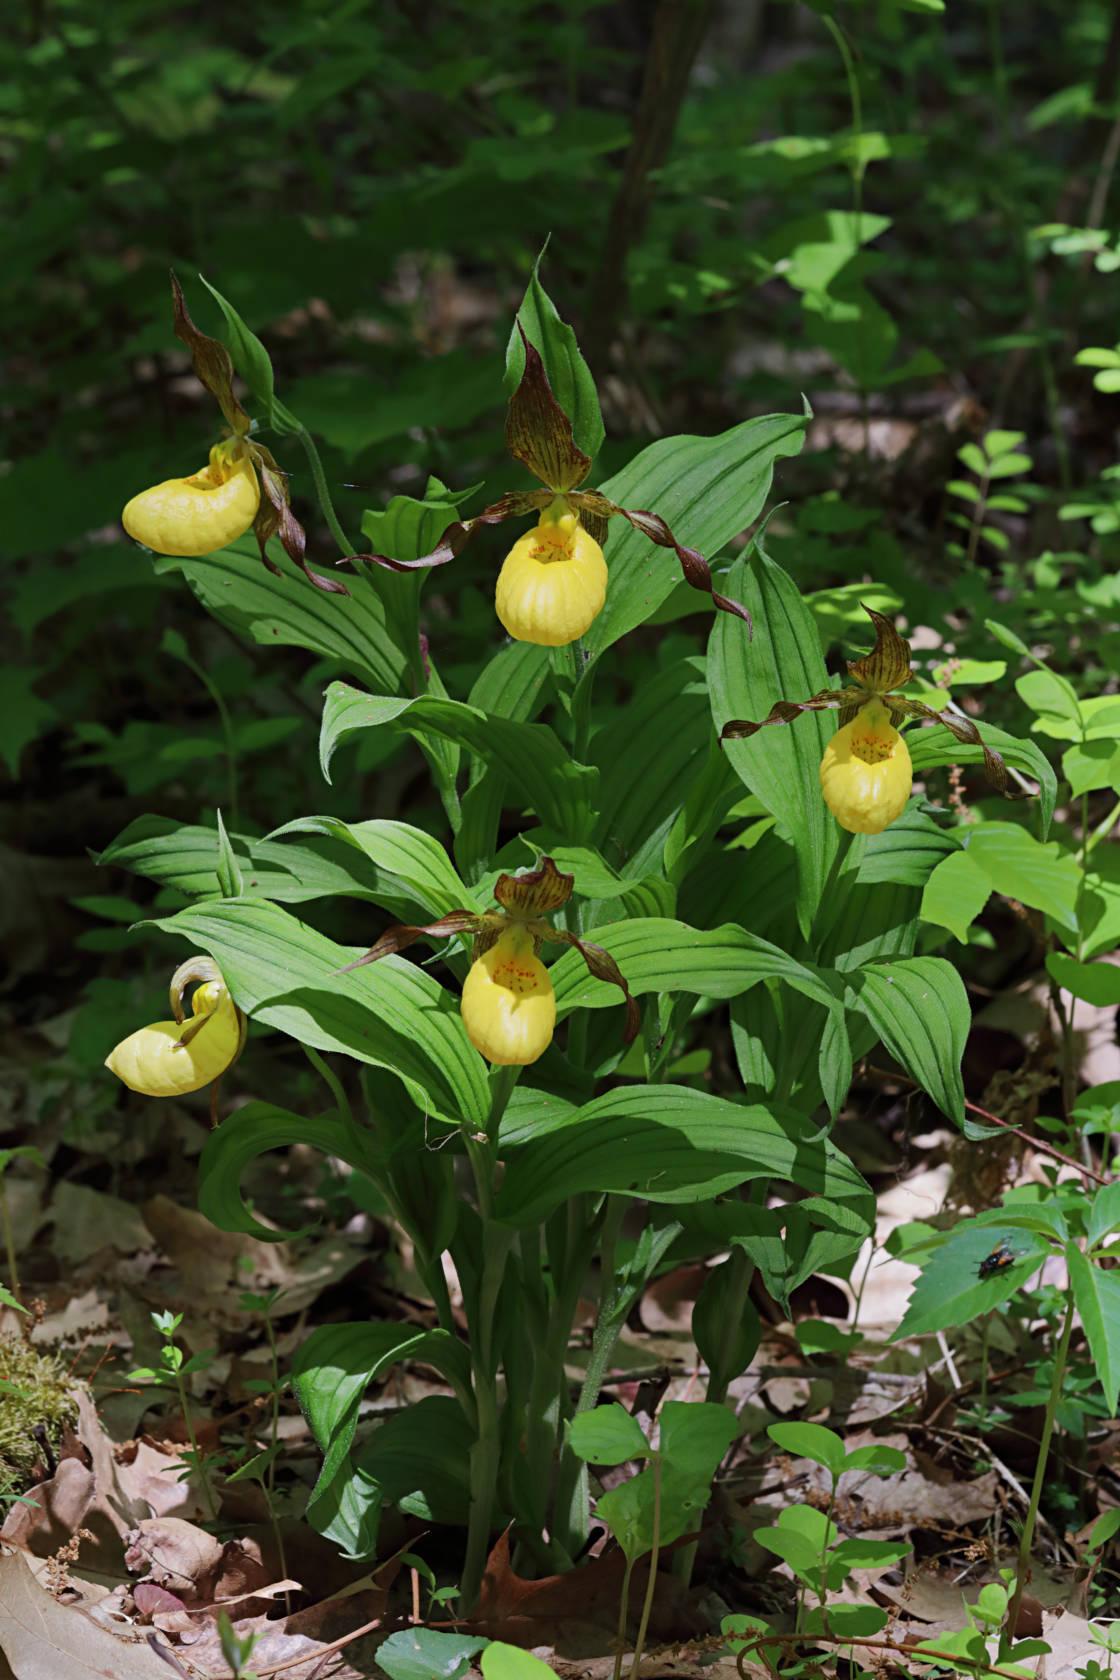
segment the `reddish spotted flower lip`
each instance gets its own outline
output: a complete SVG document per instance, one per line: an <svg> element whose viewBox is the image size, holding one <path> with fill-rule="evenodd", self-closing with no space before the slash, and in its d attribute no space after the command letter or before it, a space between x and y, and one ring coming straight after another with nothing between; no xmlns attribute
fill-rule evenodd
<svg viewBox="0 0 1120 1680"><path fill-rule="evenodd" d="M570 419L554 396L540 354L517 322L525 353L525 369L509 404L505 440L510 454L525 465L544 487L540 490L507 493L472 519L449 523L433 551L415 560L399 560L381 554L359 554L348 557L350 563L367 562L398 573L441 566L455 559L478 529L549 507L557 496L562 496L569 510L577 514L584 529L602 547L609 518L618 514L655 544L675 552L685 579L692 587L710 595L716 608L752 623L746 606L715 591L708 562L698 550L679 543L663 518L653 511L623 507L598 491L580 489L591 467L591 459L576 446Z"/></svg>

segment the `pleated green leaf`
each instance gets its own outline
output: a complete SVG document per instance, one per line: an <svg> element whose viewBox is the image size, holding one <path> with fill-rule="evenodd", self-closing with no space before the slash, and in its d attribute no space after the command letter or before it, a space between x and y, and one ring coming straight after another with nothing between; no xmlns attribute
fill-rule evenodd
<svg viewBox="0 0 1120 1680"><path fill-rule="evenodd" d="M279 559L283 575L274 577L264 566L252 536L213 554L196 558L161 557L156 563L156 571L180 570L202 605L233 632L265 646L296 645L339 661L358 679L383 692L398 692L409 665L393 638L388 615L375 583L351 570L345 575L350 597L327 593L313 586L285 559Z"/></svg>
<svg viewBox="0 0 1120 1680"><path fill-rule="evenodd" d="M667 522L678 542L697 549L709 560L759 516L770 489L775 460L801 452L807 416L773 415L751 419L715 437L678 436L658 440L639 453L619 475L595 487L621 506L654 512ZM605 606L582 641L594 659L628 631L645 621L665 600L681 578L678 563L671 550L659 548L615 516L605 551L610 575ZM715 583L719 592L742 600L728 577L720 576ZM697 612L711 606L702 593L695 594Z"/></svg>
<svg viewBox="0 0 1120 1680"><path fill-rule="evenodd" d="M726 592L747 604L754 618L754 638L749 640L745 625L725 613L716 616L709 643L708 664L712 708L717 732L731 719L763 720L776 700L802 701L830 685L813 619L791 578L767 556L757 539L726 577ZM835 712L802 713L790 724L767 727L748 738L724 742L729 761L745 785L780 823L795 847L798 866L798 920L807 935L842 834L821 797L819 770L824 748L837 726Z"/></svg>
<svg viewBox="0 0 1120 1680"><path fill-rule="evenodd" d="M972 1016L963 982L953 965L937 957L913 957L896 961L870 964L848 974L849 1006L864 1014L894 1057L943 1112L959 1124L964 1122L964 1094L961 1065Z"/></svg>
<svg viewBox="0 0 1120 1680"><path fill-rule="evenodd" d="M458 1001L422 968L393 956L345 975L337 972L362 952L335 944L273 903L245 898L193 906L152 924L180 935L215 957L239 1006L259 1021L319 1050L341 1051L363 1062L386 1067L400 1076L420 1106L440 1119L482 1124L489 1109L485 1063L470 1044L460 1020Z"/></svg>
<svg viewBox="0 0 1120 1680"><path fill-rule="evenodd" d="M533 808L545 824L570 841L586 838L591 819L590 804L597 776L594 768L575 764L549 726L494 717L460 702L426 696L411 700L365 693L339 682L327 688L319 747L324 776L338 743L363 728L396 727L418 736L447 739L467 748L485 761L500 765L517 796L512 802Z"/></svg>
<svg viewBox="0 0 1120 1680"><path fill-rule="evenodd" d="M507 1154L506 1172L495 1206L496 1218L517 1228L536 1223L573 1194L583 1191L610 1191L661 1202L687 1202L723 1193L756 1176L794 1181L806 1191L844 1199L868 1195L868 1188L854 1167L802 1115L781 1107L741 1106L682 1087L640 1085L615 1090L534 1129L532 1139Z"/></svg>
<svg viewBox="0 0 1120 1680"><path fill-rule="evenodd" d="M682 991L715 998L733 998L763 979L782 979L827 1006L836 1001L827 984L814 969L797 961L775 945L731 923L712 930L699 930L679 921L657 918L628 920L589 930L586 937L614 956L635 995L653 991ZM576 1007L608 1007L618 1002L618 992L591 976L577 950L567 952L551 969L559 1017Z"/></svg>

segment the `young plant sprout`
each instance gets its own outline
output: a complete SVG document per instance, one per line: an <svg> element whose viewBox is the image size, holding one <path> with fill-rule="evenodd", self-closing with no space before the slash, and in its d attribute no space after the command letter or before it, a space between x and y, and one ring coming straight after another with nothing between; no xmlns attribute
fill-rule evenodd
<svg viewBox="0 0 1120 1680"><path fill-rule="evenodd" d="M654 512L624 508L598 491L579 489L591 468L591 459L575 444L571 420L555 398L539 353L519 326L525 354L524 373L510 400L505 436L507 450L540 481L544 489L507 493L472 519L450 523L433 552L414 560L397 560L377 553L351 556L398 572L440 566L455 558L478 529L532 512L540 512L537 526L516 543L503 564L496 588L496 614L513 639L554 647L567 645L584 634L604 606L608 573L601 546L610 516L620 515L657 545L674 550L687 583L710 594L716 607L751 622L746 607L714 591L709 565L698 551L678 543L665 521Z"/></svg>
<svg viewBox="0 0 1120 1680"><path fill-rule="evenodd" d="M765 726L792 722L801 712L838 708L842 725L826 746L820 768L820 782L825 802L842 827L853 833L880 833L898 818L908 801L912 784L911 755L896 725L908 716L943 725L960 741L982 747L987 778L1000 792L1006 792L1007 774L1002 757L984 744L975 724L967 717L943 714L895 691L913 678L910 646L885 616L864 606L876 629L876 643L871 653L847 665L854 683L835 690L825 690L804 701L778 700L760 723L735 718L724 725L719 740L749 738Z"/></svg>
<svg viewBox="0 0 1120 1680"><path fill-rule="evenodd" d="M566 944L579 950L592 976L620 987L626 1001L625 1041L633 1041L640 1023L638 1006L614 958L600 947L542 919L565 903L572 893L575 877L559 873L552 858L545 856L537 869L517 875L500 874L493 891L501 909L480 914L464 910L454 911L427 926L396 925L387 930L364 956L341 973L401 951L422 934L442 936L473 934L473 960L461 997L461 1017L471 1043L492 1065L531 1065L544 1053L552 1039L556 1012L553 985L539 954L543 942Z"/></svg>

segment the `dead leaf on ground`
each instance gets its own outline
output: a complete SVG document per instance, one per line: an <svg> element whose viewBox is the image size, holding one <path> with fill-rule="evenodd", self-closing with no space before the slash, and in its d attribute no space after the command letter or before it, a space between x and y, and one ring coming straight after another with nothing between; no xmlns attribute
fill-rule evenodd
<svg viewBox="0 0 1120 1680"><path fill-rule="evenodd" d="M61 1604L36 1581L25 1558L19 1551L0 1552L0 1651L8 1660L14 1680L104 1680L168 1680L169 1669L137 1630L129 1636L110 1631L77 1606Z"/></svg>

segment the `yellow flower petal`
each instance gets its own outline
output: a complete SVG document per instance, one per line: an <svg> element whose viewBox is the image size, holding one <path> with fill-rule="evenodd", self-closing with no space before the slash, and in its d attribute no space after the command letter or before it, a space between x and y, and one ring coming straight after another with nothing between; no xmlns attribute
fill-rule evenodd
<svg viewBox="0 0 1120 1680"><path fill-rule="evenodd" d="M132 1090L151 1096L180 1096L199 1089L217 1079L236 1059L242 1042L242 1021L224 983L212 981L197 987L192 1000L193 1022L160 1021L140 1029L118 1044L104 1063Z"/></svg>
<svg viewBox="0 0 1120 1680"><path fill-rule="evenodd" d="M562 501L558 510L555 503L543 513L537 527L518 540L506 558L498 578L495 598L496 614L512 638L545 646L565 646L585 633L604 605L608 572L601 547L580 524L576 515L563 509Z"/></svg>
<svg viewBox="0 0 1120 1680"><path fill-rule="evenodd" d="M252 462L246 454L237 454L225 443L212 448L209 465L190 477L165 481L134 496L122 512L122 524L129 535L157 553L181 557L203 556L225 546L250 529L259 507L260 487Z"/></svg>
<svg viewBox="0 0 1120 1680"><path fill-rule="evenodd" d="M501 934L496 943L473 963L463 988L460 1012L471 1043L492 1063L503 1065L527 1065L537 1060L551 1042L555 1023L555 997L548 971L534 953L533 937L525 927L514 925Z"/></svg>
<svg viewBox="0 0 1120 1680"><path fill-rule="evenodd" d="M876 704L865 707L853 721L841 728L827 745L820 767L820 779L824 800L842 827L853 833L880 833L900 815L910 796L913 773L910 755L904 739L891 724L886 709Z"/></svg>

